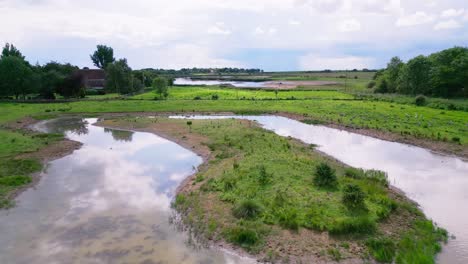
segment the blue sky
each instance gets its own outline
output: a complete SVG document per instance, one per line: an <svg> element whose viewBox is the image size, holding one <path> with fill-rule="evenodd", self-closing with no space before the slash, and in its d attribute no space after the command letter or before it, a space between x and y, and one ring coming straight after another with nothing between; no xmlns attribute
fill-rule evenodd
<svg viewBox="0 0 468 264"><path fill-rule="evenodd" d="M405 60L420 54L427 54L457 45L468 46L468 1L464 0L299 0L175 0L171 1L145 0L99 0L0 0L0 43L12 42L24 53L29 61L43 63L52 60L71 63L81 66L92 66L89 56L98 44L106 44L114 47L116 58L126 57L133 68L231 67L249 67L267 70L302 70L380 68L384 66L392 56L398 55Z"/></svg>

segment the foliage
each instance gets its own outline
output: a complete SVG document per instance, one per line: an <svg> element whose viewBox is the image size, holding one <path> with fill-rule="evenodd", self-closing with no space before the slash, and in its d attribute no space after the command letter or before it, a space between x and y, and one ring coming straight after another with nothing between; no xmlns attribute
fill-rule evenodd
<svg viewBox="0 0 468 264"><path fill-rule="evenodd" d="M416 96L415 100L415 104L418 106L422 106L426 105L427 101L427 98L423 95L420 95Z"/></svg>
<svg viewBox="0 0 468 264"><path fill-rule="evenodd" d="M105 69L106 73L106 90L110 92L116 92L122 94L126 94L134 92L132 69L128 65L126 59L120 59L108 64Z"/></svg>
<svg viewBox="0 0 468 264"><path fill-rule="evenodd" d="M372 238L367 240L366 243L371 255L379 262L384 263L392 263L395 257L396 253L396 246L392 239L390 238L385 237L382 237L378 238Z"/></svg>
<svg viewBox="0 0 468 264"><path fill-rule="evenodd" d="M426 57L421 55L411 59L405 64L397 57L392 58L385 71L378 76L375 92L384 93L393 93L395 92L414 95L418 94L429 95L444 97L468 97L468 47L455 47L434 53Z"/></svg>
<svg viewBox="0 0 468 264"><path fill-rule="evenodd" d="M242 200L233 210L233 215L238 218L248 219L252 219L257 217L262 213L263 209L261 205L257 202L253 200Z"/></svg>
<svg viewBox="0 0 468 264"><path fill-rule="evenodd" d="M155 91L159 94L159 98L166 98L168 95L168 83L166 78L162 77L157 77L153 79L152 86Z"/></svg>
<svg viewBox="0 0 468 264"><path fill-rule="evenodd" d="M90 55L90 57L92 61L95 66L101 69L106 69L108 65L115 62L115 60L113 52L113 48L103 45L97 45L97 49L94 53Z"/></svg>
<svg viewBox="0 0 468 264"><path fill-rule="evenodd" d="M0 55L0 60L10 56L13 56L18 58L21 60L25 61L25 57L22 54L13 44L7 43L6 43L2 50L1 57Z"/></svg>
<svg viewBox="0 0 468 264"><path fill-rule="evenodd" d="M20 57L16 56L4 56L0 61L0 95L14 95L17 99L21 94L25 99L25 95L32 91L31 86L33 83L33 73L31 69L27 63Z"/></svg>
<svg viewBox="0 0 468 264"><path fill-rule="evenodd" d="M337 187L338 181L337 183L337 178L334 170L326 163L320 163L317 167L316 165L315 171L314 184L319 187L329 188L333 188Z"/></svg>
<svg viewBox="0 0 468 264"><path fill-rule="evenodd" d="M365 208L365 205L364 200L366 196L365 194L359 186L360 185L352 184L347 184L343 189L343 196L342 200L343 202L348 208L353 209L358 209Z"/></svg>

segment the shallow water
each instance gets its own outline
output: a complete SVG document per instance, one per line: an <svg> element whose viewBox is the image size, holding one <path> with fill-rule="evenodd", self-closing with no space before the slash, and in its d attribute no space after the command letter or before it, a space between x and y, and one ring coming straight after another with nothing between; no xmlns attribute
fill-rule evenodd
<svg viewBox="0 0 468 264"><path fill-rule="evenodd" d="M189 78L176 78L174 82L175 85L218 85L227 84L232 85L236 87L263 87L265 83L266 82L236 81L212 80L193 80Z"/></svg>
<svg viewBox="0 0 468 264"><path fill-rule="evenodd" d="M46 132L65 132L67 137L83 143L83 147L70 155L50 163L42 174L42 178L38 185L26 191L17 198L17 206L9 210L0 210L0 263L184 263L244 263L253 261L214 249L198 249L188 243L188 234L178 230L169 220L173 213L170 206L176 187L201 164L202 159L190 151L174 143L152 134L106 129L91 125L97 119L72 119L68 118L44 122L37 125L36 129Z"/></svg>
<svg viewBox="0 0 468 264"><path fill-rule="evenodd" d="M438 263L468 264L468 163L458 158L436 154L425 149L409 145L386 141L341 130L329 128L322 126L310 125L286 118L274 116L234 116L238 118L256 120L266 129L271 130L282 136L290 136L306 143L318 145L319 150L351 166L369 169L377 169L388 172L390 183L404 191L408 197L417 202L427 216L454 235L457 239L451 239L438 256ZM233 118L231 116L195 116L189 118L206 119Z"/></svg>

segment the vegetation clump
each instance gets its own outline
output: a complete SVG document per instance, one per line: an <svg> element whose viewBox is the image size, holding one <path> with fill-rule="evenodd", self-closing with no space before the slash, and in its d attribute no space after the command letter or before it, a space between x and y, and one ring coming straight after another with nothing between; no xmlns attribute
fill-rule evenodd
<svg viewBox="0 0 468 264"><path fill-rule="evenodd" d="M242 200L233 210L233 215L238 218L249 219L253 219L257 217L262 213L263 209L261 205L257 202L253 200Z"/></svg>
<svg viewBox="0 0 468 264"><path fill-rule="evenodd" d="M365 209L365 203L364 203L366 195L365 194L362 190L360 186L355 184L347 184L343 189L343 196L342 200L344 205L346 206L350 209Z"/></svg>
<svg viewBox="0 0 468 264"><path fill-rule="evenodd" d="M416 96L415 100L415 104L418 106L422 106L426 105L427 101L427 98L423 95L420 95Z"/></svg>
<svg viewBox="0 0 468 264"><path fill-rule="evenodd" d="M315 171L314 184L319 187L326 188L336 188L338 183L336 174L334 169L333 169L326 163L321 163L316 167Z"/></svg>

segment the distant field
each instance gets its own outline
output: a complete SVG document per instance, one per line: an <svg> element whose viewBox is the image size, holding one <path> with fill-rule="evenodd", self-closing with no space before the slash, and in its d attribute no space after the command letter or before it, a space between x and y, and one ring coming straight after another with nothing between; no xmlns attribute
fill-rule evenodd
<svg viewBox="0 0 468 264"><path fill-rule="evenodd" d="M188 86L180 87L176 86L169 89L169 95L168 100L190 100L195 98L202 99L212 99L213 96L218 96L218 100L244 99L242 100L261 99L259 100L268 99L347 99L354 99L353 95L348 94L336 91L330 91L324 90L320 91L298 90L278 91L277 95L274 90L256 90L224 88L213 86ZM159 96L153 91L131 97L134 99L141 99L152 100Z"/></svg>

